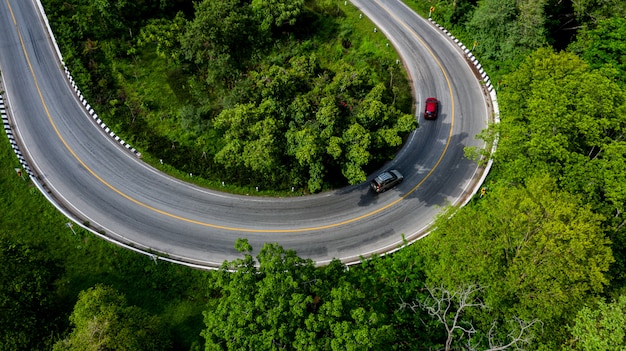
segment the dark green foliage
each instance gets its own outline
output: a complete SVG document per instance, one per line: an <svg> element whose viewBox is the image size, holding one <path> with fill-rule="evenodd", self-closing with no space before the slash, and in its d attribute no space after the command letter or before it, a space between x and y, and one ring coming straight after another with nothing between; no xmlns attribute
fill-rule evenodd
<svg viewBox="0 0 626 351"><path fill-rule="evenodd" d="M319 191L325 182L325 175L328 170L340 170L349 183L353 184L364 181L366 177L365 169L371 160L379 162L389 158L401 144L404 136L416 126L415 119L410 115L401 113L392 105L385 103L385 85L381 83L374 86L370 83L371 70L358 69L343 63L336 72L322 68L317 57L313 54L308 57L304 56L292 57L287 67L272 65L249 73L252 103L241 103L223 110L214 120L214 127L223 131L224 144L215 156L215 161L237 173L249 171L258 174L259 181L265 179L278 186L302 185L294 179L303 179L310 191Z"/></svg>
<svg viewBox="0 0 626 351"><path fill-rule="evenodd" d="M572 1L572 5L574 12L574 14L578 20L584 23L593 23L603 19L614 17L624 17L626 14L626 4L620 0L585 0L581 1Z"/></svg>
<svg viewBox="0 0 626 351"><path fill-rule="evenodd" d="M0 351L9 351L43 349L56 331L53 323L56 319L54 306L56 301L54 282L61 274L59 263L51 259L42 245L32 246L27 243L9 240L4 232L0 236Z"/></svg>
<svg viewBox="0 0 626 351"><path fill-rule="evenodd" d="M202 328L202 310L210 293L209 272L195 270L187 267L161 261L156 264L150 258L116 246L89 233L74 224L74 234L67 225L68 219L58 212L31 183L16 176L13 167L19 164L6 137L0 137L0 174L1 195L0 208L3 214L0 218L0 241L2 248L0 255L0 309L0 346L11 342L6 350L17 351L50 350L53 343L63 336L69 326L69 316L75 304L79 292L99 284L110 286L126 296L129 305L135 305L153 315L157 315L167 325L164 332L172 336L172 350L188 350L193 342L203 342L199 334ZM20 294L14 294L14 287L20 287Z"/></svg>
<svg viewBox="0 0 626 351"><path fill-rule="evenodd" d="M581 57L593 68L598 69L603 67L617 69L616 77L619 81L622 87L626 86L626 18L612 17L611 18L599 21L592 26L587 26L580 31L575 42L569 48Z"/></svg>
<svg viewBox="0 0 626 351"><path fill-rule="evenodd" d="M546 44L545 28L544 1L480 0L471 20L467 22L467 30L478 43L474 51L484 59L499 61L514 61L519 57L530 50L541 47Z"/></svg>
<svg viewBox="0 0 626 351"><path fill-rule="evenodd" d="M265 32L275 28L279 29L286 25L292 26L296 24L298 18L304 9L304 0L251 0L251 6L255 14L259 18L260 24L260 29Z"/></svg>
<svg viewBox="0 0 626 351"><path fill-rule="evenodd" d="M425 350L436 349L437 345L443 336L436 324L420 307L414 310L407 308L401 308L404 303L409 303L424 297L426 277L424 271L423 256L418 254L415 245L406 247L401 250L389 255L381 257L373 257L363 261L360 265L351 267L346 277L355 285L360 286L371 306L378 311L387 315L389 325L391 325L390 335L395 341L390 347L395 350Z"/></svg>
<svg viewBox="0 0 626 351"><path fill-rule="evenodd" d="M500 132L500 145L489 191L447 221L441 219L432 237L385 258L375 258L349 270L337 261L321 269L274 244L265 246L255 261L242 241L243 259L226 264L213 283L213 275L159 262L113 247L79 230L75 237L64 225L65 221L33 190L2 177L4 207L0 227L20 234L3 232L2 293L1 339L7 349L35 349L54 340L80 292L102 282L125 294L129 304L117 309L105 304L102 315L134 318L118 327L143 329L157 313L173 336L172 349L200 348L201 306L205 307L207 349L233 347L256 349L275 348L428 350L444 344L445 336L440 325L422 311L398 307L425 298L425 282L446 283L450 289L477 282L486 287L484 298L491 310L476 310L467 314L484 335L495 321L500 339L505 340L511 316L546 320L544 331L534 329L545 349L556 349L567 339L567 348L584 349L610 341L603 333L620 336L620 322L610 323L623 312L623 302L593 304L602 291L620 292L626 280L626 219L626 160L624 91L624 1L474 1L448 0L435 4L434 16L467 44L488 68L517 69L498 88L503 123L495 131ZM384 40L360 35L372 29L365 21L349 21L355 12L340 1L131 1L43 0L65 58L76 81L103 118L128 141L183 172L246 184L261 183L307 186L312 192L328 186L325 174L343 172L346 181L359 182L368 168L393 156L405 132L414 127L408 85L392 53L381 60ZM584 27L572 49L581 56L542 50L526 53L549 43L565 47L570 36L556 37L583 23ZM425 15L433 2L410 0ZM50 309L53 294L60 302L57 312ZM57 261L67 268L62 276L55 267ZM606 272L611 259L607 238L616 260ZM492 80L506 72L489 70ZM73 317L78 336L80 318ZM19 285L21 294L10 293Z"/></svg>
<svg viewBox="0 0 626 351"><path fill-rule="evenodd" d="M239 0L227 0L223 1L200 1L195 7L194 18L187 23L180 39L180 49L183 57L198 66L199 73L210 87L216 84L224 84L228 87L232 86L232 82L237 79L238 73L245 68L244 64L255 50L255 40L261 33L257 32L251 8Z"/></svg>

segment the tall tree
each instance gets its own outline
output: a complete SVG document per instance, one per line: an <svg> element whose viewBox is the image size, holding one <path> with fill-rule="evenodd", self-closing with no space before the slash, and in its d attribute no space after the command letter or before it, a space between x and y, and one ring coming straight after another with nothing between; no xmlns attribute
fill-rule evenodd
<svg viewBox="0 0 626 351"><path fill-rule="evenodd" d="M580 30L575 41L570 45L570 49L581 57L593 68L609 67L617 69L617 76L622 86L626 86L626 53L626 18L615 16L608 19L599 20L595 23L589 23Z"/></svg>
<svg viewBox="0 0 626 351"><path fill-rule="evenodd" d="M550 330L546 335L556 339L563 336L561 325L572 318L574 313L594 296L602 291L608 282L606 273L613 259L608 241L601 227L602 217L593 213L588 205L584 205L581 198L558 190L553 179L544 176L528 179L525 186L497 186L489 190L477 205L464 208L453 215L447 214L436 221L434 233L418 243L420 251L425 257L425 271L430 281L442 284L449 289L470 284L479 284L485 287L485 303L491 307L488 323L495 317L506 321L514 316L526 320L541 319Z"/></svg>
<svg viewBox="0 0 626 351"><path fill-rule="evenodd" d="M156 45L156 53L169 61L179 62L181 54L181 44L180 39L185 30L186 21L182 12L178 12L174 18L170 20L160 18L156 19L151 19L141 30L137 40L140 46Z"/></svg>
<svg viewBox="0 0 626 351"><path fill-rule="evenodd" d="M311 260L299 258L293 250L286 250L275 244L265 244L254 260L251 254L252 249L246 241L240 239L235 246L244 253L244 257L231 262L225 262L218 274L217 286L221 291L221 297L204 312L206 328L202 333L206 340L206 350L254 349L259 350L293 349L300 350L360 350L381 349L390 334L382 316L371 310L358 289L343 278L346 269L336 260L326 268L316 269ZM325 269L334 274L325 274Z"/></svg>
<svg viewBox="0 0 626 351"><path fill-rule="evenodd" d="M283 144L281 134L283 122L280 118L277 103L271 99L266 99L258 106L251 104L238 105L231 109L225 109L214 119L214 126L219 130L224 131L224 138L225 144L215 156L215 161L224 165L228 168L235 169L242 167L259 173L260 177L268 179L277 178L273 173L280 172L280 158Z"/></svg>
<svg viewBox="0 0 626 351"><path fill-rule="evenodd" d="M187 25L185 31L181 37L182 56L187 60L197 65L200 69L200 74L205 77L208 85L226 83L228 87L250 55L250 51L256 47L253 43L255 35L254 28L254 20L250 11L250 7L242 0L231 0L217 1L205 0L195 4L195 16Z"/></svg>
<svg viewBox="0 0 626 351"><path fill-rule="evenodd" d="M252 0L251 6L256 13L260 18L262 32L266 32L275 27L279 28L284 25L295 25L298 17L304 9L304 0Z"/></svg>
<svg viewBox="0 0 626 351"><path fill-rule="evenodd" d="M74 328L68 337L57 342L54 346L53 351L86 351L109 350L148 351L168 350L170 344L169 335L164 325L158 317L150 315L138 307L128 305L124 296L114 289L103 285L96 286L80 293L79 298L70 317L70 321Z"/></svg>
<svg viewBox="0 0 626 351"><path fill-rule="evenodd" d="M524 53L541 47L547 44L545 29L545 15L544 10L547 0L535 1L525 0L521 1L505 0L479 0L471 19L467 23L467 28L478 44L475 49L483 58L500 61L515 61Z"/></svg>
<svg viewBox="0 0 626 351"><path fill-rule="evenodd" d="M622 139L626 125L626 95L615 81L598 70L592 70L578 57L569 53L555 53L548 49L542 49L529 56L516 72L505 77L505 87L499 95L499 101L503 107L500 130L501 136L496 157L506 179L517 182L539 171L546 172L561 180L561 185L572 193L583 193L593 199L602 199L607 188L603 183L607 175L598 171L616 168L608 165L617 160L605 156L607 150ZM590 177L594 180L590 183L580 176L585 173L585 177ZM585 169L590 172L580 172Z"/></svg>
<svg viewBox="0 0 626 351"><path fill-rule="evenodd" d="M626 6L623 1L619 0L578 0L572 2L574 13L579 21L584 22L594 22L612 17L623 17L626 13Z"/></svg>
<svg viewBox="0 0 626 351"><path fill-rule="evenodd" d="M572 335L568 343L568 349L584 351L601 350L621 350L626 349L626 296L620 295L618 300L610 302L600 301L594 306L585 306L578 312L574 321L568 328Z"/></svg>

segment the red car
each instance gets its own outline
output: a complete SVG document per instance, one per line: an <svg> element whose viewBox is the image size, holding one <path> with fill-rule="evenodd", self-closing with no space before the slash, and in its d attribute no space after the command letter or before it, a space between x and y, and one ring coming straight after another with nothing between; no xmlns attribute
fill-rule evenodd
<svg viewBox="0 0 626 351"><path fill-rule="evenodd" d="M438 105L439 103L437 99L433 97L430 97L426 99L426 100L424 116L425 119L436 119L438 114Z"/></svg>

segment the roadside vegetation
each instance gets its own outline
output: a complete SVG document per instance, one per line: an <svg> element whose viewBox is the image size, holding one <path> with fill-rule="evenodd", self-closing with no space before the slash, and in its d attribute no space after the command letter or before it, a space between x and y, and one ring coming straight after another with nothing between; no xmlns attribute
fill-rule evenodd
<svg viewBox="0 0 626 351"><path fill-rule="evenodd" d="M133 3L122 1L101 2L48 0L46 5L66 60L77 82L101 117L127 140L149 157L145 159L163 170L175 169L179 175L192 175L202 185L222 188L222 181L229 191L246 192L251 187L274 193L295 188L302 194L364 181L368 173L393 157L405 138L418 125L411 112L412 102L410 87L394 49L382 34L373 32L373 25L352 6L332 1L215 1L183 2L170 1Z"/></svg>
<svg viewBox="0 0 626 351"><path fill-rule="evenodd" d="M0 183L3 189L0 210L0 350L273 350L277 349L338 350L616 350L625 348L626 237L626 65L626 9L620 1L593 2L485 0L432 2L409 0L405 2L426 17L432 5L432 16L474 50L497 86L502 122L487 129L479 136L488 141L500 136L494 166L482 193L461 210L449 209L438 218L430 236L389 256L368 259L348 270L340 261L318 268L297 253L268 242L255 258L245 239L233 243L242 255L217 271L207 272L162 262L120 248L69 224L28 181L15 175L16 160L7 141L0 143ZM231 191L247 191L255 186L275 185L272 191L297 187L300 194L361 181L370 169L392 157L414 125L409 87L393 50L350 3L331 1L71 1L45 0L45 6L71 72L107 124L146 154L146 160L160 168L215 188L224 180Z"/></svg>

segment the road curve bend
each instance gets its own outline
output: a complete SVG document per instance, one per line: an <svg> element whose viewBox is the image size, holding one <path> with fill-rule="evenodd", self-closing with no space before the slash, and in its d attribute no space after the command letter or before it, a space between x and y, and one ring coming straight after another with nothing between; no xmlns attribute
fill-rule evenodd
<svg viewBox="0 0 626 351"><path fill-rule="evenodd" d="M290 198L271 198L233 195L201 188L165 175L143 162L95 119L67 76L37 0L0 0L0 71L13 133L35 176L33 180L53 204L76 223L111 241L158 258L202 268L217 268L223 262L240 256L233 247L236 238L247 238L256 251L266 242L276 242L321 265L337 258L348 264L359 262L361 257L393 251L402 245L404 238L411 241L423 235L444 206L458 204L472 193L482 170L476 163L463 157L463 148L467 146L485 147L475 139L475 135L487 126L489 113L487 97L459 48L430 23L418 16L398 0L351 0L354 4L375 23L379 32L384 33L397 50L412 82L418 120L420 125L394 160L384 167L399 169L406 177L401 185L380 195L370 192L366 183L309 196ZM438 120L423 121L423 101L429 96L437 96L442 101Z"/></svg>

